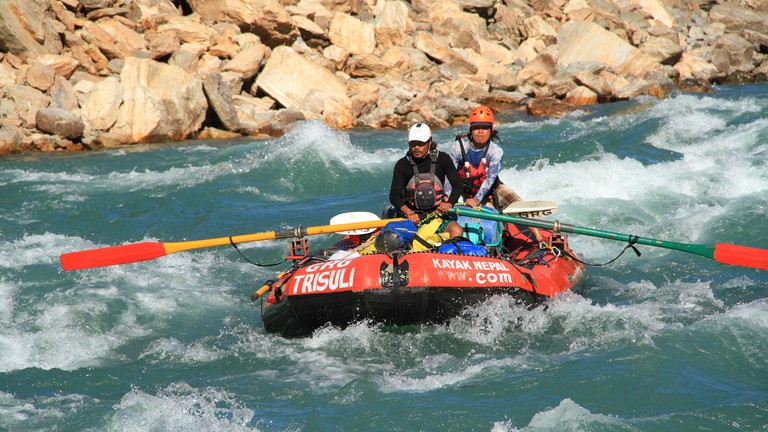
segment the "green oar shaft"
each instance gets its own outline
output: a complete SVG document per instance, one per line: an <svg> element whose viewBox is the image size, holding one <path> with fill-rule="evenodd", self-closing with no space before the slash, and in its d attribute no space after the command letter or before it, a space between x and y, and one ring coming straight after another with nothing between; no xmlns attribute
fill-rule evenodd
<svg viewBox="0 0 768 432"><path fill-rule="evenodd" d="M714 259L715 245L710 245L690 244L660 240L590 228L574 226L569 224L564 224L557 221L553 222L549 221L519 217L501 214L497 214L462 208L452 208L451 212L465 216L513 223L526 226L547 229L556 232L562 232L585 235L619 241L659 247L687 252Z"/></svg>

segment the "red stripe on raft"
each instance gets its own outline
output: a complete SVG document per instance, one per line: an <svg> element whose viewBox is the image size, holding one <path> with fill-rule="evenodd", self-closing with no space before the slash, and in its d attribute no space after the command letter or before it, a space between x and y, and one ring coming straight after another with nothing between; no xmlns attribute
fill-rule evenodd
<svg viewBox="0 0 768 432"><path fill-rule="evenodd" d="M63 270L76 270L137 262L151 260L166 255L166 251L162 243L156 242L145 242L140 243L67 253L62 254L60 258Z"/></svg>
<svg viewBox="0 0 768 432"><path fill-rule="evenodd" d="M768 270L768 250L729 244L716 244L714 252L713 259L718 262L727 264Z"/></svg>

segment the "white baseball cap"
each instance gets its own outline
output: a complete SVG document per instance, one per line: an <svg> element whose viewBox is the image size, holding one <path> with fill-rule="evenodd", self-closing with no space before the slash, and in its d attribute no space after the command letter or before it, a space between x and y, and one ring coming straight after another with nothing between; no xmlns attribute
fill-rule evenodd
<svg viewBox="0 0 768 432"><path fill-rule="evenodd" d="M416 123L410 128L408 137L408 141L415 141L426 142L430 140L432 136L429 126L424 123Z"/></svg>

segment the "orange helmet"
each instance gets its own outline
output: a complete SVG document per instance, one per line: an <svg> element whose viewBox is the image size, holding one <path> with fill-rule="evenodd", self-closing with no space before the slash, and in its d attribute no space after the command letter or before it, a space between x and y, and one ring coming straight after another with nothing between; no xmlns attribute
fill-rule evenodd
<svg viewBox="0 0 768 432"><path fill-rule="evenodd" d="M494 120L494 115L491 109L485 106L478 106L471 111L469 118L470 126L477 125L482 125L493 126Z"/></svg>

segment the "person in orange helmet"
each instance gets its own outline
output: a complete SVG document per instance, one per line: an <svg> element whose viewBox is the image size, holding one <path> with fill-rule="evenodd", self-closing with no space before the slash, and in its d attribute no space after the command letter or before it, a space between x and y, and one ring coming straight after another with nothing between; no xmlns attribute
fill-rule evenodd
<svg viewBox="0 0 768 432"><path fill-rule="evenodd" d="M522 199L513 190L500 181L498 176L502 166L503 150L499 145L492 141L492 137L499 138L494 132L494 126L495 120L493 111L485 106L478 106L472 110L469 117L470 127L470 133L457 136L448 153L458 170L464 186L462 196L466 205L474 207L491 203L497 210L501 211L508 205ZM536 229L531 229L538 241L541 235ZM445 192L450 193L448 185Z"/></svg>

